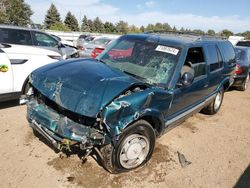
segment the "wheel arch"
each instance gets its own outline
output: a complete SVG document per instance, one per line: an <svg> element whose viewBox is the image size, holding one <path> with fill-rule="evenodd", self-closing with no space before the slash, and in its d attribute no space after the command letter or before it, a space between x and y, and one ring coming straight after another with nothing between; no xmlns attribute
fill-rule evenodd
<svg viewBox="0 0 250 188"><path fill-rule="evenodd" d="M136 121L140 120L144 120L148 122L153 128L155 131L157 137L159 137L162 133L164 129L164 124L162 120L159 117L147 115L146 116L142 116L142 117L136 120Z"/></svg>
<svg viewBox="0 0 250 188"><path fill-rule="evenodd" d="M25 94L25 90L26 86L29 82L29 75L25 80L22 87L21 93L24 94Z"/></svg>
<svg viewBox="0 0 250 188"><path fill-rule="evenodd" d="M160 137L163 133L164 129L164 121L162 117L160 116L162 115L157 116L155 113L155 115L149 114L144 114L142 115L137 118L132 120L128 123L122 127L122 130L125 130L126 129L136 122L140 120L143 120L149 123L155 131L156 137Z"/></svg>
<svg viewBox="0 0 250 188"><path fill-rule="evenodd" d="M217 88L217 92L222 86L225 92L226 91L230 88L231 85L230 82L230 78L226 77L228 78L226 78L223 80L222 81L218 86Z"/></svg>

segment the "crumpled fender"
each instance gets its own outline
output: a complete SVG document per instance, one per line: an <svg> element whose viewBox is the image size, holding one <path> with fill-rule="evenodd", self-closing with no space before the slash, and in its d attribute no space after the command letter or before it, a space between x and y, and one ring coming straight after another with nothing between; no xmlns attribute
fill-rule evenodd
<svg viewBox="0 0 250 188"><path fill-rule="evenodd" d="M156 118L161 122L161 126L164 126L164 114L166 114L168 110L172 100L172 95L165 90L158 88L149 88L142 91L133 93L130 95L119 98L116 99L104 108L101 114L104 123L107 127L111 135L115 135L116 138L121 134L123 130L137 120L142 119L145 117L152 117Z"/></svg>

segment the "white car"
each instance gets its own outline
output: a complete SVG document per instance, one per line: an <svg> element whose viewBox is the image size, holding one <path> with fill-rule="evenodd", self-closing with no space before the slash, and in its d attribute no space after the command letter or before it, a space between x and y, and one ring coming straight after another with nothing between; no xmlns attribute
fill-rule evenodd
<svg viewBox="0 0 250 188"><path fill-rule="evenodd" d="M36 69L42 66L63 59L59 53L49 50L34 47L19 45L0 44L0 85L0 102L9 100L18 99L21 95L26 93L28 89L28 77L31 72Z"/></svg>

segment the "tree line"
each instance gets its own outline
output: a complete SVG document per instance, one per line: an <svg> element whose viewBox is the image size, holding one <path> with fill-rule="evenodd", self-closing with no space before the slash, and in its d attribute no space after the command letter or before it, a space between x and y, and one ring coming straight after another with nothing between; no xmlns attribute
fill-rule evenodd
<svg viewBox="0 0 250 188"><path fill-rule="evenodd" d="M234 33L226 28L218 33L217 33L212 29L205 31L198 29L192 30L187 28L183 28L178 29L174 26L172 27L167 23L161 23L149 24L145 26L138 27L134 25L129 25L128 22L122 20L116 23L108 22L109 21L103 22L98 16L94 19L89 19L85 14L82 19L80 25L78 22L74 14L69 11L66 15L64 21L62 21L60 14L53 2L47 11L42 28L45 29L65 31L79 31L83 32L106 33L122 34L131 33L139 33L147 31L159 31L164 30L180 32L191 32L199 34L218 35L228 37L233 34L244 36L250 39L250 30L242 33ZM30 6L22 0L0 0L0 23L22 26L32 25L31 16L33 13Z"/></svg>

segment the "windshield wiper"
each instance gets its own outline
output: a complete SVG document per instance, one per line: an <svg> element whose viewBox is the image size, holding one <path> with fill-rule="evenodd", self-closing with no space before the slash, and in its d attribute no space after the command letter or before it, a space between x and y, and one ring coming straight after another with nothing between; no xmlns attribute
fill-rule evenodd
<svg viewBox="0 0 250 188"><path fill-rule="evenodd" d="M144 82L147 82L147 79L132 73L124 70L121 71L131 76L136 78L137 79L138 79Z"/></svg>
<svg viewBox="0 0 250 188"><path fill-rule="evenodd" d="M134 77L140 79L145 79L141 77L130 72L123 70L121 70L121 71Z"/></svg>
<svg viewBox="0 0 250 188"><path fill-rule="evenodd" d="M134 74L126 71L122 70L123 72L136 78L148 84L153 85L158 85L156 84L151 81L147 79Z"/></svg>

